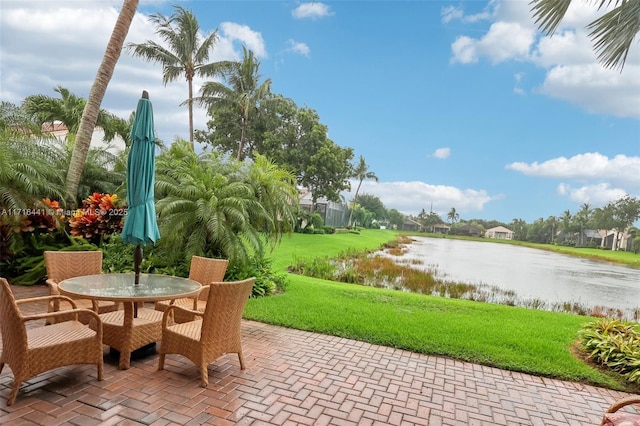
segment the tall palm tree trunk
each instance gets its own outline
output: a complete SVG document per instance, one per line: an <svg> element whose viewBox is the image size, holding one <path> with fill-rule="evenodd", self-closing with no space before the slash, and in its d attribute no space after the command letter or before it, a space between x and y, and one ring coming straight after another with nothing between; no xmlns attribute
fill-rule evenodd
<svg viewBox="0 0 640 426"><path fill-rule="evenodd" d="M193 112L193 77L188 75L187 77L188 85L188 96L189 96L188 100L189 104L188 103L189 125L189 141L191 150L195 152L194 145L194 135Z"/></svg>
<svg viewBox="0 0 640 426"><path fill-rule="evenodd" d="M241 136L238 151L237 158L238 162L243 160L243 154L244 146L246 142L246 136L248 124L248 120L245 114L242 118L241 129Z"/></svg>
<svg viewBox="0 0 640 426"><path fill-rule="evenodd" d="M356 200L357 199L360 188L363 181L363 179L360 179L358 186L355 193L354 200ZM351 209L348 221L348 225L351 226L351 224L353 213L353 209Z"/></svg>
<svg viewBox="0 0 640 426"><path fill-rule="evenodd" d="M122 7L106 49L103 60L99 68L94 82L90 91L86 106L83 112L67 174L66 187L67 199L71 206L75 206L79 183L86 161L93 133L100 109L101 103L121 53L123 45L138 6L139 0L124 0Z"/></svg>

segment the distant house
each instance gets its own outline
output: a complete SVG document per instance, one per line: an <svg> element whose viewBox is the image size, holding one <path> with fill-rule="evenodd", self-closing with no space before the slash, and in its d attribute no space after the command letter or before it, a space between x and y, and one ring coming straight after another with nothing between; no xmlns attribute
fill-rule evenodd
<svg viewBox="0 0 640 426"><path fill-rule="evenodd" d="M401 230L409 231L414 232L422 232L423 230L423 225L418 222L414 220L408 218L406 219L405 219L402 225Z"/></svg>
<svg viewBox="0 0 640 426"><path fill-rule="evenodd" d="M502 226L491 228L485 231L485 237L490 238L498 239L511 240L514 238L514 232Z"/></svg>
<svg viewBox="0 0 640 426"><path fill-rule="evenodd" d="M318 213L322 218L325 226L329 226L337 228L344 228L347 224L349 212L348 207L346 204L337 203L329 201L324 198L317 199L314 207L313 202L313 198L311 192L305 188L299 188L299 204L301 209L311 212Z"/></svg>
<svg viewBox="0 0 640 426"><path fill-rule="evenodd" d="M603 240L606 232L602 232L597 230L588 229L583 231L583 235L582 240L583 244L588 245L602 246Z"/></svg>
<svg viewBox="0 0 640 426"><path fill-rule="evenodd" d="M473 225L466 224L456 228L456 230L455 231L457 235L464 235L478 237L482 234L482 230L478 227Z"/></svg>
<svg viewBox="0 0 640 426"><path fill-rule="evenodd" d="M94 129L91 140L91 147L98 148L102 148L114 154L124 151L126 147L124 140L117 134L111 142L107 142L104 140L105 136L104 130L100 127L96 126ZM52 123L44 123L42 126L42 132L47 133L59 140L64 141L69 133L67 127L61 122L55 121Z"/></svg>
<svg viewBox="0 0 640 426"><path fill-rule="evenodd" d="M633 235L627 232L627 231L620 233L614 230L604 231L606 235L602 241L601 247L614 250L618 250L633 251Z"/></svg>
<svg viewBox="0 0 640 426"><path fill-rule="evenodd" d="M597 247L610 250L620 250L633 251L633 240L634 236L627 231L619 233L615 230L598 230L586 229L581 232L560 232L556 237L557 244L567 245Z"/></svg>
<svg viewBox="0 0 640 426"><path fill-rule="evenodd" d="M449 233L450 228L448 225L442 224L438 224L436 225L432 225L430 228L430 232L434 233L438 233L445 234Z"/></svg>

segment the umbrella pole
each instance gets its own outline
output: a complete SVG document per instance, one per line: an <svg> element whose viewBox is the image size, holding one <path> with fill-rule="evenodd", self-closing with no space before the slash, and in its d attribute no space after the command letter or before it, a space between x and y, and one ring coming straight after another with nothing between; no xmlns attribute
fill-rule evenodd
<svg viewBox="0 0 640 426"><path fill-rule="evenodd" d="M135 285L139 285L140 271L140 266L143 256L143 250L141 244L137 245L134 251L134 263L135 281Z"/></svg>

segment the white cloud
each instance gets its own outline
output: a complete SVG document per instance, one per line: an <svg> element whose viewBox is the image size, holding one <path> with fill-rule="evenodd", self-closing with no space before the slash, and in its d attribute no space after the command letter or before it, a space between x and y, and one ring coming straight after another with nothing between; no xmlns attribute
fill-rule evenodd
<svg viewBox="0 0 640 426"><path fill-rule="evenodd" d="M432 155L432 157L440 159L445 159L449 157L451 153L451 152L450 148L446 147L442 147L444 148L440 148L436 149Z"/></svg>
<svg viewBox="0 0 640 426"><path fill-rule="evenodd" d="M464 64L476 63L479 59L479 55L478 42L470 37L464 36L459 36L453 43L451 47L453 55L451 62L458 62Z"/></svg>
<svg viewBox="0 0 640 426"><path fill-rule="evenodd" d="M287 50L292 52L298 54L305 56L309 56L310 52L310 48L307 44L302 42L298 42L290 38L287 42L288 46Z"/></svg>
<svg viewBox="0 0 640 426"><path fill-rule="evenodd" d="M548 70L544 83L538 88L538 92L554 98L561 99L582 107L590 113L607 114L624 117L640 118L640 78L640 65L627 64L622 75L617 70L606 69L595 63L580 65L556 66Z"/></svg>
<svg viewBox="0 0 640 426"><path fill-rule="evenodd" d="M514 74L515 85L514 88L514 93L519 95L523 95L525 94L525 90L521 87L521 85L524 80L526 76L526 74L521 72Z"/></svg>
<svg viewBox="0 0 640 426"><path fill-rule="evenodd" d="M233 41L237 40L246 45L246 47L254 53L256 57L261 58L267 57L267 53L265 43L261 33L253 30L248 26L230 22L223 22L220 26L221 36L230 40Z"/></svg>
<svg viewBox="0 0 640 426"><path fill-rule="evenodd" d="M557 194L566 197L570 200L579 204L589 203L595 206L601 206L626 194L634 196L640 196L640 157L631 157L620 155L610 158L599 153L587 153L574 156L570 158L560 157L545 161L541 163L535 162L531 163L519 162L508 164L505 168L517 171L529 176L567 180L581 184L577 187L573 187L571 183L563 182L558 185L556 189Z"/></svg>
<svg viewBox="0 0 640 426"><path fill-rule="evenodd" d="M461 7L449 5L442 8L441 9L442 22L446 24L456 20L458 20L464 23L474 23L491 19L495 13L495 8L498 3L494 0L490 0L486 8L478 13L469 15L465 14L464 9Z"/></svg>
<svg viewBox="0 0 640 426"><path fill-rule="evenodd" d="M544 68L549 68L561 64L565 65L594 63L595 57L590 41L584 32L577 33L575 30L565 30L565 31L557 33L552 36L544 36L539 39L532 54L531 59L535 64Z"/></svg>
<svg viewBox="0 0 640 426"><path fill-rule="evenodd" d="M479 39L474 39L469 37L463 36L458 37L452 45L452 51L453 53L452 62L469 63L477 62L480 57L488 57L494 65L511 59L525 59L529 54L530 47L534 40L534 30L524 27L517 23L498 22L492 24L486 35Z"/></svg>
<svg viewBox="0 0 640 426"><path fill-rule="evenodd" d="M557 193L562 196L566 196L570 200L579 205L587 203L592 207L601 207L612 201L615 201L628 194L626 191L620 188L612 188L608 183L603 183L592 185L587 185L575 188L568 184L562 183L557 186Z"/></svg>
<svg viewBox="0 0 640 426"><path fill-rule="evenodd" d="M0 100L20 104L27 95L40 94L54 97L59 96L52 90L60 84L79 97L87 98L122 4L121 0L102 0L98 2L62 1L55 2L31 2L3 2L0 23L2 38L0 45ZM159 138L168 144L178 137L188 139L188 111L186 106L179 106L188 96L186 81L182 78L163 86L161 66L130 55L125 48L120 57L102 103L103 108L125 119L134 111L142 90L148 90L153 104L155 125ZM228 22L221 30L210 61L237 60L240 55L234 48L234 42L243 42L259 57L265 57L267 53L261 34L246 26ZM125 42L140 43L150 40L157 40L154 27L144 14L136 13ZM207 120L204 109L194 107L194 124L196 129L205 129ZM204 81L194 79L194 94L198 91ZM203 35L216 29L202 28Z"/></svg>
<svg viewBox="0 0 640 426"><path fill-rule="evenodd" d="M596 152L576 155L570 158L560 157L545 161L541 163L535 162L530 164L523 162L516 162L506 165L507 169L518 171L529 176L570 179L579 181L592 180L608 180L628 185L640 185L640 157L628 157L624 155L617 155L611 158Z"/></svg>
<svg viewBox="0 0 640 426"><path fill-rule="evenodd" d="M316 19L332 15L333 14L330 10L329 6L323 3L319 2L312 2L310 3L302 3L296 8L292 11L292 16L297 19L306 19L304 18Z"/></svg>
<svg viewBox="0 0 640 426"><path fill-rule="evenodd" d="M388 210L394 208L403 213L416 215L423 209L429 211L431 207L437 214L445 214L454 206L459 213L470 214L480 212L488 202L501 198L497 196L491 196L484 190L464 189L443 185L433 185L418 181L375 182L364 180L359 193L378 196ZM345 198L348 202L355 193L345 193ZM358 182L352 182L352 188L356 187Z"/></svg>
<svg viewBox="0 0 640 426"><path fill-rule="evenodd" d="M637 99L640 92L640 45L633 42L623 71L606 69L598 63L586 26L606 12L606 8L600 11L590 2L572 2L565 17L552 37L536 35L536 26L530 10L529 2L521 1L493 0L487 9L496 11L484 15L495 20L483 36L473 37L466 35L459 35L451 45L451 63L474 64L485 58L494 65L509 61L528 62L542 68L545 72L544 79L536 89L537 93L567 101L591 113L610 114L615 116L640 118L640 103ZM459 8L449 7L442 10L444 24L456 20L464 23L475 22ZM515 93L520 94L525 90L520 86L516 86Z"/></svg>

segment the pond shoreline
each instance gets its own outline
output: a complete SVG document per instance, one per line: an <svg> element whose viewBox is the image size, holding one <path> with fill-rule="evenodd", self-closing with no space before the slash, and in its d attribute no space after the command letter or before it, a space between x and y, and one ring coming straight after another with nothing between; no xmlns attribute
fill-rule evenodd
<svg viewBox="0 0 640 426"><path fill-rule="evenodd" d="M477 242L495 242L491 240L472 238L435 237L436 241L429 235L401 234L395 243L381 249L380 254L394 259L398 264L430 273L438 280L446 282L453 288L461 289L464 284L471 288L456 295L457 298L559 312L570 312L575 314L600 317L606 317L638 321L640 317L640 296L636 305L626 303L625 291L637 292L636 287L629 283L629 273L625 268L631 267L631 275L637 275L633 264L626 262L616 262L609 258L579 255L569 251L547 250L548 255L533 255L543 273L538 273L538 269L528 270L531 276L522 277L522 271L512 265L521 261L520 256L531 256L530 252L515 257L510 250L505 258L505 248L492 247L499 257L487 259L485 254L490 248L480 253L472 245ZM555 255L572 255L573 261L562 260L574 265L546 271L546 262L559 259ZM420 245L420 241L426 241L430 248L438 250L433 256L427 256ZM618 294L618 299L593 296L604 291ZM524 244L509 244L518 248L537 250L541 248ZM505 277L496 272L499 268L507 270L514 276ZM592 273L594 262L602 262L603 268L597 267L597 273ZM569 287L563 284L556 290L551 283L570 283ZM526 262L519 265L524 271L531 266ZM613 268L623 268L622 275L615 271L608 273ZM444 243L443 238L450 240L452 244ZM452 240L461 240L458 245ZM446 255L440 250L449 250ZM617 281L616 272L622 281ZM478 270L478 276L471 272ZM445 263L444 269L439 262ZM604 270L599 278L600 269Z"/></svg>
<svg viewBox="0 0 640 426"><path fill-rule="evenodd" d="M522 241L498 239L491 239L476 237L468 237L464 236L426 233L422 234L410 233L400 233L398 237L405 237L444 238L468 241L473 241L487 243L505 244L513 246L527 247L534 249L548 251L554 253L563 254L597 261L610 262L624 265L640 269L640 253L635 253L623 251L615 251L596 248L560 246L558 245L533 243Z"/></svg>

